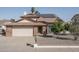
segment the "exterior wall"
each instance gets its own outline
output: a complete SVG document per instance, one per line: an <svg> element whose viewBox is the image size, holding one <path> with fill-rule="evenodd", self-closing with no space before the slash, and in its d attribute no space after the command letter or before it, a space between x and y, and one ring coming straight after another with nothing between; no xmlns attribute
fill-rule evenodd
<svg viewBox="0 0 79 59"><path fill-rule="evenodd" d="M51 33L52 32L50 26L52 26L52 24L48 24L47 29L47 33Z"/></svg>
<svg viewBox="0 0 79 59"><path fill-rule="evenodd" d="M47 33L51 33L51 31L48 25L47 27Z"/></svg>
<svg viewBox="0 0 79 59"><path fill-rule="evenodd" d="M12 27L11 26L7 26L6 29L6 36L8 37L12 36Z"/></svg>
<svg viewBox="0 0 79 59"><path fill-rule="evenodd" d="M44 30L45 31L47 32L47 26L42 26L43 30L42 28L42 34L38 32L38 27L39 26L33 28L33 33L34 37L36 35L42 35Z"/></svg>
<svg viewBox="0 0 79 59"><path fill-rule="evenodd" d="M6 29L6 35L7 37L11 36L9 37L13 36L13 29L14 27L17 28L16 26L12 27L11 26L7 26ZM32 26L33 31L32 33L34 37L36 35L41 35L41 33L38 33L38 26L34 26L33 28ZM42 29L43 27L42 34L44 30L45 32L47 30L47 26L43 26ZM19 29L23 26L19 26L19 28L17 29ZM27 28L28 28L28 27L27 26ZM22 31L21 30L21 32L22 32ZM29 34L29 33L28 32L28 34Z"/></svg>
<svg viewBox="0 0 79 59"><path fill-rule="evenodd" d="M33 34L34 36L38 34L38 27L34 26L36 27L33 27Z"/></svg>
<svg viewBox="0 0 79 59"><path fill-rule="evenodd" d="M46 31L47 34L47 26L43 26L43 28L42 33Z"/></svg>

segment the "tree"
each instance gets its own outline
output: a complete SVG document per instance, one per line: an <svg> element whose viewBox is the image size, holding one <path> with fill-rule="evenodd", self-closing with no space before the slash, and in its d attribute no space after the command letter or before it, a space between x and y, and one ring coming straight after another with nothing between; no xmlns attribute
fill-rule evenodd
<svg viewBox="0 0 79 59"><path fill-rule="evenodd" d="M41 13L38 11L36 11L35 14L39 15Z"/></svg>
<svg viewBox="0 0 79 59"><path fill-rule="evenodd" d="M35 7L32 7L31 10L32 13L35 13Z"/></svg>
<svg viewBox="0 0 79 59"><path fill-rule="evenodd" d="M11 22L15 22L15 19L11 18L10 22L11 20Z"/></svg>
<svg viewBox="0 0 79 59"><path fill-rule="evenodd" d="M65 24L64 25L64 29L68 31L70 31L70 25L71 24L67 23Z"/></svg>
<svg viewBox="0 0 79 59"><path fill-rule="evenodd" d="M74 35L74 40L77 40L78 37L77 37L79 33L79 14L77 14L73 16L71 20L72 24L71 22L71 31Z"/></svg>
<svg viewBox="0 0 79 59"><path fill-rule="evenodd" d="M37 11L35 7L32 7L31 9L31 13L34 14L35 14L39 15L40 13L41 12Z"/></svg>
<svg viewBox="0 0 79 59"><path fill-rule="evenodd" d="M60 17L56 16L58 22L64 23L62 22L64 22Z"/></svg>
<svg viewBox="0 0 79 59"><path fill-rule="evenodd" d="M64 30L64 28L63 23L58 21L58 22L53 23L51 27L51 31L55 33L55 34L59 33L59 32Z"/></svg>

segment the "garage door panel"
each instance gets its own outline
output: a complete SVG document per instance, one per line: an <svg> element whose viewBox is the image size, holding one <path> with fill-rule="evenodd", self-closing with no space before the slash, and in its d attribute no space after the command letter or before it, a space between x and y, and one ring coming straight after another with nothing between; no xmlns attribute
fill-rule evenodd
<svg viewBox="0 0 79 59"><path fill-rule="evenodd" d="M32 28L29 27L27 28L13 28L13 34L12 32L13 36L33 36L33 28L31 27Z"/></svg>

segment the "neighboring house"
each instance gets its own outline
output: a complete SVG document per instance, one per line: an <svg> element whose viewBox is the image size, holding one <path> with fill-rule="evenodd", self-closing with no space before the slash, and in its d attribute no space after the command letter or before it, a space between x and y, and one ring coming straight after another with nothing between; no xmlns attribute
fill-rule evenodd
<svg viewBox="0 0 79 59"><path fill-rule="evenodd" d="M51 32L50 27L52 23L53 25L53 22L56 22L60 20L61 22L62 20L58 18L58 17L53 14L38 14L40 15L34 14L26 14L28 15L21 16L21 19L17 21L13 22L8 22L4 24L6 27L6 36L31 36L38 35L42 35L45 30L46 33L50 33Z"/></svg>

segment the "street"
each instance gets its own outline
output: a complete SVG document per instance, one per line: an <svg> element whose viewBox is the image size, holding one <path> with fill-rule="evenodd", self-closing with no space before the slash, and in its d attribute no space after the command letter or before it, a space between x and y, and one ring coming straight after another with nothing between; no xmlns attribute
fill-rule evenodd
<svg viewBox="0 0 79 59"><path fill-rule="evenodd" d="M0 40L0 52L78 52L79 50L79 48L35 48L28 46L27 47L27 43L34 44L34 37L2 37L1 35ZM66 45L70 46L68 45L77 46L79 45L79 41L67 40L60 40L53 38L47 38L39 37L37 38L38 42L37 42L39 46L48 45L48 46L51 45L55 46L59 45L62 46L60 45L66 46L64 45L68 46Z"/></svg>

